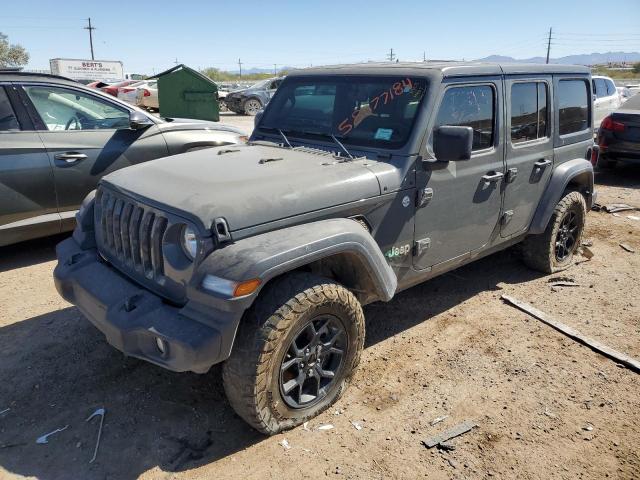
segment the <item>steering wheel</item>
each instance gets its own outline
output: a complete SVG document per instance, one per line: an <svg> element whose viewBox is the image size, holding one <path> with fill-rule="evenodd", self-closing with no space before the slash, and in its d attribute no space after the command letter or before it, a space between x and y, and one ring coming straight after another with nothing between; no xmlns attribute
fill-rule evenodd
<svg viewBox="0 0 640 480"><path fill-rule="evenodd" d="M72 116L67 122L65 126L65 130L70 130L71 125L75 125L74 126L73 130L80 130L82 129L80 121L78 117L76 116Z"/></svg>

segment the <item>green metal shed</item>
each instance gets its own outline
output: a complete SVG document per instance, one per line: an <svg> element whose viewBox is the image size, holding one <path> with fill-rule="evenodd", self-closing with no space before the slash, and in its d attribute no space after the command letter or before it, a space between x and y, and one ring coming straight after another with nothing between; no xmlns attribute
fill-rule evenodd
<svg viewBox="0 0 640 480"><path fill-rule="evenodd" d="M201 73L182 64L179 64L172 68L158 74L153 77L158 79L158 97L160 115L164 117L189 118L214 121L219 121L219 105L217 97L217 84Z"/></svg>

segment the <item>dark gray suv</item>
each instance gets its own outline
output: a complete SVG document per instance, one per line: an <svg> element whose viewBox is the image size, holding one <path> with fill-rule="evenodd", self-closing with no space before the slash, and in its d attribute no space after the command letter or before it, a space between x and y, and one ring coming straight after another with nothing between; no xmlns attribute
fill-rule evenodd
<svg viewBox="0 0 640 480"><path fill-rule="evenodd" d="M61 77L31 74L12 71L0 71L0 246L24 240L71 230L75 224L74 216L85 196L96 187L102 176L124 167L191 150L242 142L244 134L239 129L210 122L179 119L160 119L102 93Z"/></svg>
<svg viewBox="0 0 640 480"><path fill-rule="evenodd" d="M549 274L569 267L581 238L587 213L594 200L593 169L592 93L589 68L557 65L512 65L428 62L416 64L370 64L317 68L289 74L258 120L248 145L195 152L111 173L84 202L73 237L58 245L55 279L59 294L76 305L118 350L175 371L207 372L213 364L223 362L224 388L234 410L255 428L269 435L300 424L332 405L346 388L363 350L365 321L362 306L373 301L388 301L401 290L520 242L526 265Z"/></svg>

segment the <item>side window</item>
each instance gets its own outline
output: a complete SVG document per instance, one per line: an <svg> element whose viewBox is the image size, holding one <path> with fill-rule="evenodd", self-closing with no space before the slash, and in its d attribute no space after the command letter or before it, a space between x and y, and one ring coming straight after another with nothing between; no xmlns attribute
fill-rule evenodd
<svg viewBox="0 0 640 480"><path fill-rule="evenodd" d="M541 82L530 82L526 83L514 83L511 88L511 140L513 144L545 137L547 136L547 87L545 83Z"/></svg>
<svg viewBox="0 0 640 480"><path fill-rule="evenodd" d="M582 80L560 80L557 93L559 108L559 134L564 135L585 130L589 128L588 115L589 117L589 104L587 83Z"/></svg>
<svg viewBox="0 0 640 480"><path fill-rule="evenodd" d="M435 127L444 126L469 126L474 130L472 151L479 150L491 147L494 143L495 94L493 87L486 85L452 87L446 91L439 109L436 119Z"/></svg>
<svg viewBox="0 0 640 480"><path fill-rule="evenodd" d="M15 131L20 130L20 126L18 122L17 118L9 101L8 97L4 88L0 86L0 131Z"/></svg>
<svg viewBox="0 0 640 480"><path fill-rule="evenodd" d="M52 131L63 130L85 130L125 128L129 126L129 114L127 110L107 101L76 90L50 86L24 86L24 89L48 130Z"/></svg>
<svg viewBox="0 0 640 480"><path fill-rule="evenodd" d="M601 98L607 96L607 86L605 80L600 78L596 78L598 79L593 79L593 87L597 98Z"/></svg>
<svg viewBox="0 0 640 480"><path fill-rule="evenodd" d="M607 93L609 96L613 95L617 93L614 83L610 80L606 80L607 92Z"/></svg>

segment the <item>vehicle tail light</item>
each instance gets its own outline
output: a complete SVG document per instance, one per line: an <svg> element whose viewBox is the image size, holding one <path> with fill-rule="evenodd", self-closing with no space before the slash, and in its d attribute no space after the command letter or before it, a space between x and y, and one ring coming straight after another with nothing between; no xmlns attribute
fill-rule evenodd
<svg viewBox="0 0 640 480"><path fill-rule="evenodd" d="M624 131L625 127L624 123L614 121L611 116L606 116L603 120L600 126L600 129L618 132Z"/></svg>
<svg viewBox="0 0 640 480"><path fill-rule="evenodd" d="M146 89L144 89L143 92L143 96L146 97L150 96L151 95L149 91Z"/></svg>

